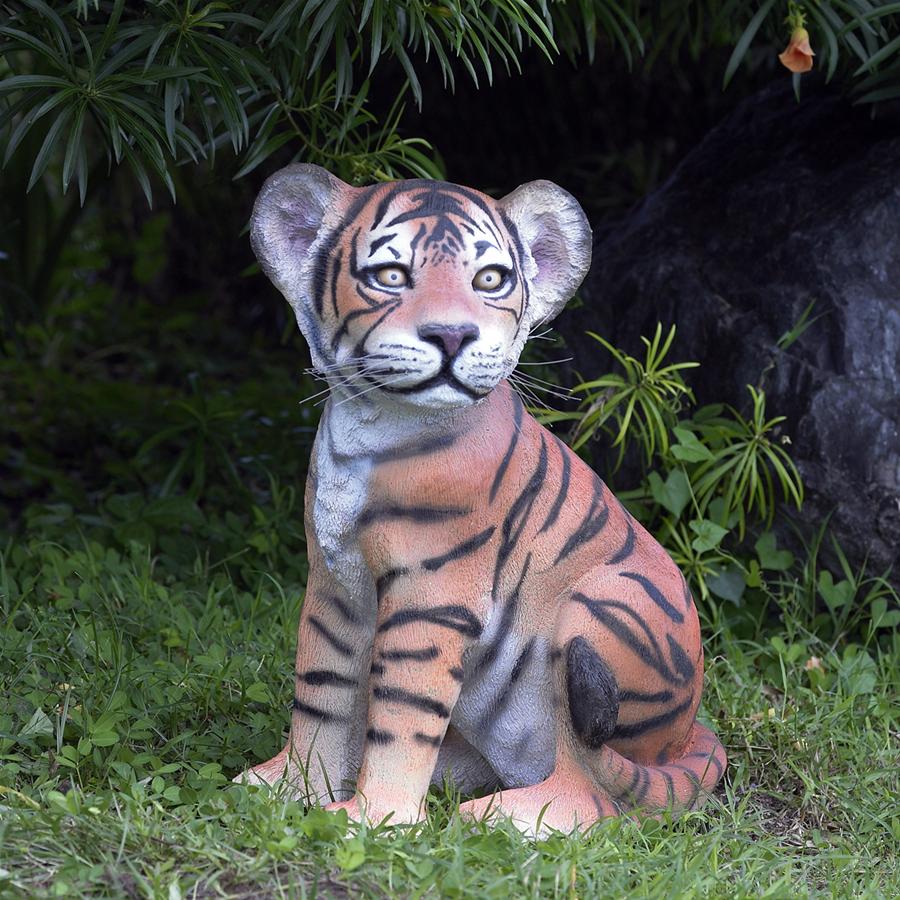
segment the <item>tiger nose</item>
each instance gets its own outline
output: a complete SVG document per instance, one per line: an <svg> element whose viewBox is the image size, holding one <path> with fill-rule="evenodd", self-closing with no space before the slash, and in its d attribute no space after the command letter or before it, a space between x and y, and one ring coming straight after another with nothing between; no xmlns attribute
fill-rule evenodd
<svg viewBox="0 0 900 900"><path fill-rule="evenodd" d="M464 345L478 338L480 333L478 326L473 323L467 323L455 325L436 324L419 325L418 334L422 339L439 347L451 359L455 357Z"/></svg>

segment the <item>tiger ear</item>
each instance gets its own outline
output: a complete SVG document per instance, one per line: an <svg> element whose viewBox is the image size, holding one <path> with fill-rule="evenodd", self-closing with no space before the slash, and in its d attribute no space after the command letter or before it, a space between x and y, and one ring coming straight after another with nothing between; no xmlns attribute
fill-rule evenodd
<svg viewBox="0 0 900 900"><path fill-rule="evenodd" d="M516 228L522 243L533 261L533 267L526 262L526 276L531 288L528 316L529 325L554 318L572 296L587 273L590 264L592 244L591 230L584 212L572 195L552 182L540 180L523 184L498 202Z"/></svg>
<svg viewBox="0 0 900 900"><path fill-rule="evenodd" d="M309 251L321 234L337 224L355 194L355 190L319 166L308 164L295 164L283 168L267 179L258 196L252 213L250 234L251 244L264 272L296 310L308 300L314 263Z"/></svg>

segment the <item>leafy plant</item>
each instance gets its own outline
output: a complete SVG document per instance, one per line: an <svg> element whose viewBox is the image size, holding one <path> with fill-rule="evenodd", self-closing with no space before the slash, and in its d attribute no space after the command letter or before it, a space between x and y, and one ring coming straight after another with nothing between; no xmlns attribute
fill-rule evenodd
<svg viewBox="0 0 900 900"><path fill-rule="evenodd" d="M762 529L771 527L779 497L800 507L804 496L801 478L784 445L787 438L778 434L785 417L768 417L764 391L748 385L752 409L748 416L722 404L705 406L686 416L694 397L681 373L697 367L698 363L668 361L676 333L672 326L663 340L663 327L658 323L652 339L641 337L646 351L644 361L638 360L593 333L622 372L612 372L578 385L574 391L585 395L577 412L545 413L545 422L574 421L569 443L576 449L585 448L589 438L604 436L617 451L612 467L620 466L627 446L639 451L645 469L640 487L618 493L666 547L705 599L712 594L739 604L747 586L763 587L762 571L779 570L781 560L771 532L763 533L752 556L738 551L749 524Z"/></svg>
<svg viewBox="0 0 900 900"><path fill-rule="evenodd" d="M612 437L612 446L619 449L618 464L622 459L629 442L638 443L648 464L657 451L668 453L670 431L684 402L694 397L680 375L683 370L696 367L699 363L687 362L663 364L675 337L675 326L671 327L666 337L662 339L662 327L659 323L652 339L640 338L646 347L645 359L641 361L623 352L595 333L589 332L610 354L615 362L624 370L623 374L611 373L575 386L572 392L585 394L581 412L552 414L545 417L546 422L575 421L571 442L573 449L579 449L590 439L604 433Z"/></svg>
<svg viewBox="0 0 900 900"><path fill-rule="evenodd" d="M591 60L598 44L613 44L631 65L646 52L648 65L663 52L675 56L685 48L696 58L715 47L733 47L723 80L730 82L764 32L771 52L784 38L785 5L779 0L758 3L609 0L449 0L444 4L413 0L256 0L246 3L158 0L130 5L122 0L59 2L9 0L7 20L0 28L0 97L0 132L5 132L4 166L34 128L43 136L27 181L31 189L56 162L63 192L74 182L84 204L90 182L124 161L150 200L153 176L175 194L174 167L214 158L225 145L242 158L236 172L246 174L288 143L303 160L323 163L352 182L412 173L435 177L441 170L427 142L398 135L401 97L408 91L419 106L424 102L419 70L432 59L452 91L458 69L491 83L495 68L519 69L529 46L550 58L565 52L572 60L585 51ZM842 68L854 79L861 100L871 102L900 96L900 7L893 3L875 6L867 0L813 0L789 4L807 18L829 80ZM366 108L373 77L390 60L402 72L394 113L379 123Z"/></svg>
<svg viewBox="0 0 900 900"><path fill-rule="evenodd" d="M737 410L729 409L730 416L711 415L717 409L708 407L698 412L693 422L709 451L709 459L696 459L697 466L690 474L699 508L705 511L714 497L722 496L724 501L719 516L720 524L735 512L740 533L743 537L747 516L755 511L767 526L771 524L775 508L776 482L784 498L793 500L799 510L803 499L803 489L799 472L775 434L779 424L785 421L784 415L767 419L765 393L748 384L752 405L751 415L745 419Z"/></svg>

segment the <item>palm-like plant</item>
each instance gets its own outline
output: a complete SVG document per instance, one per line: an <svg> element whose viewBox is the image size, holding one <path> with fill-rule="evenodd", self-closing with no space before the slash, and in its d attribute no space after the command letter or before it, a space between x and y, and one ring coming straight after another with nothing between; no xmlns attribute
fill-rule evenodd
<svg viewBox="0 0 900 900"><path fill-rule="evenodd" d="M771 524L776 502L776 484L780 487L783 499L794 502L799 509L803 499L802 481L795 465L777 437L778 425L786 420L784 416L767 418L765 392L748 385L752 403L752 413L746 418L730 407L731 417L695 415L695 426L711 452L710 458L699 463L691 478L698 505L704 512L716 496L724 498L720 515L722 525L733 513L737 515L739 535L743 536L747 515L755 512L767 525Z"/></svg>
<svg viewBox="0 0 900 900"><path fill-rule="evenodd" d="M675 336L675 326L662 338L662 326L658 323L652 339L641 338L646 350L643 361L629 355L592 331L588 333L603 346L622 370L576 385L572 392L585 394L579 412L550 414L544 418L548 421L574 420L576 424L571 439L573 449L579 449L591 438L603 432L612 438L611 446L619 449L617 464L620 464L628 445L635 442L641 447L648 465L657 452L665 454L669 449L669 434L685 401L693 401L693 394L681 376L681 371L698 366L696 362L665 363Z"/></svg>
<svg viewBox="0 0 900 900"><path fill-rule="evenodd" d="M56 160L64 192L74 180L83 204L90 180L124 161L150 199L153 176L174 193L172 167L213 158L225 144L243 158L236 171L243 176L288 143L303 160L322 163L352 182L408 174L436 176L441 170L428 144L398 135L399 114L377 124L365 110L371 83L382 60L394 59L404 75L395 95L410 94L419 106L424 101L418 70L433 59L451 90L458 70L491 83L495 68L518 69L529 44L547 56L593 54L598 44L612 45L631 62L643 54L649 66L658 55L688 51L696 57L717 46L734 48L723 77L729 82L743 63L755 64L784 41L784 0L742 4L727 0L641 2L634 0L451 0L255 0L239 4L226 0L151 0L137 5L118 0L6 0L0 9L0 147L6 164L35 128L43 137L28 179L33 187ZM805 15L828 78L844 70L865 102L900 97L900 3L874 4L868 0L791 1Z"/></svg>

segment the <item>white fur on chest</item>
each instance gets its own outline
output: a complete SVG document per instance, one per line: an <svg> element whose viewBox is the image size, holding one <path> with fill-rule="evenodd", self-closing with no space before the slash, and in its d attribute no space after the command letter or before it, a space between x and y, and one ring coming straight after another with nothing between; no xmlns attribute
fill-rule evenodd
<svg viewBox="0 0 900 900"><path fill-rule="evenodd" d="M362 555L359 544L357 522L366 504L369 490L368 486L371 464L367 457L347 459L339 458L333 453L328 439L317 443L316 466L317 483L312 517L315 534L329 572L347 591L349 598L361 600L371 586L372 579Z"/></svg>
<svg viewBox="0 0 900 900"><path fill-rule="evenodd" d="M315 535L330 573L347 591L349 599L361 604L374 597L374 581L360 549L357 521L369 502L371 477L377 456L428 434L427 426L412 417L395 418L361 399L357 401L336 391L322 420L316 446L315 470L317 478L312 518Z"/></svg>

